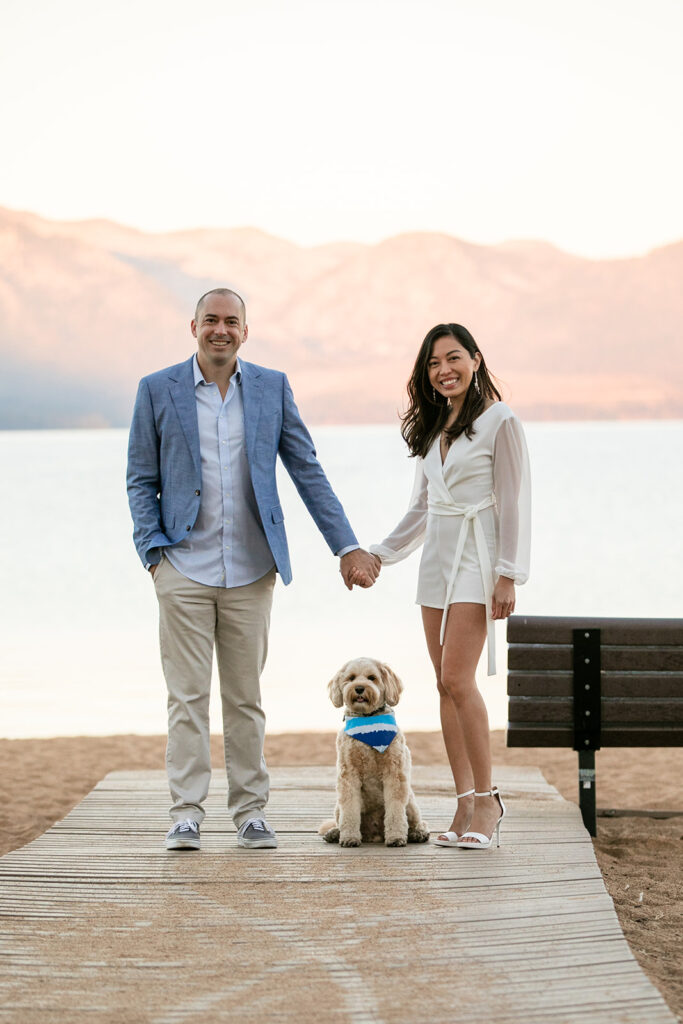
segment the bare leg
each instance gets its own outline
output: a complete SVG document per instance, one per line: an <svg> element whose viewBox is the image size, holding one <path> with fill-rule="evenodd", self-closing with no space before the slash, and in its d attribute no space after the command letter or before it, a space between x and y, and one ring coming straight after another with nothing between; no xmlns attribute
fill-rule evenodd
<svg viewBox="0 0 683 1024"><path fill-rule="evenodd" d="M440 701L440 713L443 737L455 785L456 793L464 793L473 788L474 784L472 771L456 706L441 682L442 662L442 647L440 641L440 631L442 615L442 609L422 607L423 625L429 654L435 671ZM469 826L474 806L474 797L470 796L460 799L449 830L460 836Z"/></svg>
<svg viewBox="0 0 683 1024"><path fill-rule="evenodd" d="M475 673L486 635L485 607L481 604L469 603L458 603L450 606L441 660L441 686L455 707L460 733L476 791L483 792L491 789L491 766L489 728L486 707L476 685ZM493 797L481 797L475 799L469 830L491 834L500 814L499 802ZM433 609L423 609L423 621L427 612L426 632L438 623L440 629L441 612ZM460 759L456 754L456 766L460 765ZM447 711L447 726L451 725ZM454 772L457 787L459 781Z"/></svg>

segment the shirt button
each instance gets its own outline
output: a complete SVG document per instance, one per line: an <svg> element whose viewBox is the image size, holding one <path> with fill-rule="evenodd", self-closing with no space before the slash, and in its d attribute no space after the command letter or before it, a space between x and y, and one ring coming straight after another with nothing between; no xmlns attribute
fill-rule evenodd
<svg viewBox="0 0 683 1024"><path fill-rule="evenodd" d="M200 496L200 490L196 488L195 493L196 496Z"/></svg>
<svg viewBox="0 0 683 1024"><path fill-rule="evenodd" d="M186 531L189 532L191 530L191 526L189 525L186 526Z"/></svg>

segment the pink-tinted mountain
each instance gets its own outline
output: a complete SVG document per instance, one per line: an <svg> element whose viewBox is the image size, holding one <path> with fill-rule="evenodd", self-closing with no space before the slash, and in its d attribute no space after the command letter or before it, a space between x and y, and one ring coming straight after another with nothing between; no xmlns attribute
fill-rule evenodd
<svg viewBox="0 0 683 1024"><path fill-rule="evenodd" d="M188 327L197 297L209 288L224 284L241 292L247 303L250 331L243 357L288 372L301 410L310 423L395 422L404 403L405 385L423 334L436 323L453 320L469 326L508 400L525 419L676 418L683 416L683 350L680 339L683 316L683 242L657 249L640 258L593 261L572 256L541 242L513 242L496 246L473 245L442 233L409 233L372 245L344 243L304 248L254 229L204 229L152 234L104 221L54 222L29 213L0 210L0 345L3 367L0 385L0 428L127 425L139 377L189 356L196 348Z"/></svg>

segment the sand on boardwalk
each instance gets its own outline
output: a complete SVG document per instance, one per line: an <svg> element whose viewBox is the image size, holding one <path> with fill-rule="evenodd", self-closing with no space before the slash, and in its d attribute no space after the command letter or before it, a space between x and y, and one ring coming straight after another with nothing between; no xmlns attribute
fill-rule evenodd
<svg viewBox="0 0 683 1024"><path fill-rule="evenodd" d="M681 882L683 863L683 816L660 820L646 817L599 818L598 835L594 842L597 859L625 935L638 961L666 999L673 1012L683 1016L683 991L681 907ZM109 770L164 769L165 737L127 735L106 737L66 737L50 739L0 740L0 776L10 783L12 798L0 811L0 855L23 845L65 816ZM683 811L683 750L665 748L641 749L604 749L597 754L598 807ZM574 751L539 748L506 749L504 731L492 732L493 764L537 765L550 783L568 800L577 800L577 760ZM336 758L334 733L299 733L267 736L266 757L270 765L333 764ZM440 733L407 733L415 765L448 764ZM215 766L223 767L222 736L212 736L212 756ZM446 829L450 822L432 824Z"/></svg>

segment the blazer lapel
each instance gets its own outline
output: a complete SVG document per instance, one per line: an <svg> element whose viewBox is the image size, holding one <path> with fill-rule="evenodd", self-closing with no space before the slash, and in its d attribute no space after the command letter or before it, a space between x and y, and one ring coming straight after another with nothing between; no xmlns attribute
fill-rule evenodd
<svg viewBox="0 0 683 1024"><path fill-rule="evenodd" d="M170 393L183 430L187 439L195 466L199 473L201 469L201 462L193 367L193 360L191 359L182 364L177 379L170 384Z"/></svg>
<svg viewBox="0 0 683 1024"><path fill-rule="evenodd" d="M248 462L252 464L254 456L254 449L262 403L263 379L259 369L253 364L242 362L242 391L246 449Z"/></svg>

